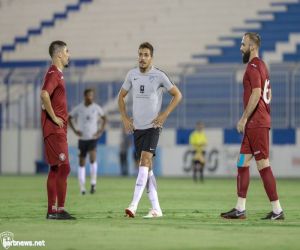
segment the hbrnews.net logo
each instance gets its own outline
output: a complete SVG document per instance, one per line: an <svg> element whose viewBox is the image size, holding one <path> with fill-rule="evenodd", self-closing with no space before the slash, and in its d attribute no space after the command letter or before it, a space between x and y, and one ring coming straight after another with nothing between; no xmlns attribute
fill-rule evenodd
<svg viewBox="0 0 300 250"><path fill-rule="evenodd" d="M10 247L26 247L41 247L45 246L45 240L35 241L20 241L14 240L14 234L11 232L5 231L7 232L2 232L0 235L1 243L4 249L8 249Z"/></svg>

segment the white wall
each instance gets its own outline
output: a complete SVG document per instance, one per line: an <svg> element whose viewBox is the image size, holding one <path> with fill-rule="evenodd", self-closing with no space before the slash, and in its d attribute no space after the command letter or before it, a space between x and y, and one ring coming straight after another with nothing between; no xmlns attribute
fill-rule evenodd
<svg viewBox="0 0 300 250"><path fill-rule="evenodd" d="M42 141L41 134L39 130L23 130L19 132L17 129L10 129L8 130L2 130L1 133L2 140L1 143L1 166L2 174L18 174L16 173L25 174L35 174L35 161L41 159L42 155Z"/></svg>

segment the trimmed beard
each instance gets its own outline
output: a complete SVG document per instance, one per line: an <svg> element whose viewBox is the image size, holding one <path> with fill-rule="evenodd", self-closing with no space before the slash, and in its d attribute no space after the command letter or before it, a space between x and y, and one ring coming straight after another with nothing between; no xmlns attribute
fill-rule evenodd
<svg viewBox="0 0 300 250"><path fill-rule="evenodd" d="M246 51L243 55L242 59L244 64L248 63L250 58L250 50Z"/></svg>

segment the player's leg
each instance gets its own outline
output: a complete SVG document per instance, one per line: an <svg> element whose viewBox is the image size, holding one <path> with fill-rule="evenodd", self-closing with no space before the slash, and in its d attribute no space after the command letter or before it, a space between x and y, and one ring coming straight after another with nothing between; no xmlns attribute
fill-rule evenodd
<svg viewBox="0 0 300 250"><path fill-rule="evenodd" d="M136 153L140 160L139 162L138 173L132 201L127 209L125 209L125 213L130 217L134 217L138 206L138 204L141 198L147 182L149 169L151 167L152 157L152 153L147 152L142 150L146 139L147 130L135 130L134 133L134 141Z"/></svg>
<svg viewBox="0 0 300 250"><path fill-rule="evenodd" d="M128 162L127 155L127 151L125 151L123 155L123 168L124 166L123 170L123 174L124 176L128 176Z"/></svg>
<svg viewBox="0 0 300 250"><path fill-rule="evenodd" d="M221 217L228 219L245 219L246 217L246 198L250 180L249 172L249 168L250 162L253 156L252 156L250 144L247 134L244 134L243 140L241 145L240 154L237 164L237 179L236 177L237 183L237 202L235 208L227 212L223 213L221 213Z"/></svg>
<svg viewBox="0 0 300 250"><path fill-rule="evenodd" d="M205 161L206 163L205 158L205 152L203 151L202 150L201 155L199 166L200 178L200 179L203 184L204 181L204 173Z"/></svg>
<svg viewBox="0 0 300 250"><path fill-rule="evenodd" d="M67 159L67 161L62 163L59 167L59 168L56 185L57 187L57 198L58 204L57 215L57 219L60 220L72 220L76 219L75 217L68 213L65 209L65 203L67 188L67 178L70 172L70 165L68 161Z"/></svg>
<svg viewBox="0 0 300 250"><path fill-rule="evenodd" d="M194 160L193 161L192 166L193 174L193 178L194 182L197 182L197 170L198 166L196 165L198 165L198 161Z"/></svg>
<svg viewBox="0 0 300 250"><path fill-rule="evenodd" d="M147 185L148 183L147 191L148 197L152 207L149 212L144 218L150 218L161 217L162 215L162 211L159 202L157 190L157 185L155 176L152 169L149 172L148 176L148 180Z"/></svg>
<svg viewBox="0 0 300 250"><path fill-rule="evenodd" d="M200 179L203 184L204 180L204 172L203 174L204 170L204 163L200 163L200 164L199 168L200 166L199 170L200 174Z"/></svg>
<svg viewBox="0 0 300 250"><path fill-rule="evenodd" d="M197 165L196 161L193 160L192 165L193 175L193 179L196 184L197 181Z"/></svg>
<svg viewBox="0 0 300 250"><path fill-rule="evenodd" d="M268 214L264 219L271 219L273 220L284 219L284 215L278 197L276 185L276 181L271 168L269 158L269 128L260 128L251 130L253 141L253 146L257 167L264 185L265 190L268 197L271 203L272 207L272 212L268 213Z"/></svg>
<svg viewBox="0 0 300 250"><path fill-rule="evenodd" d="M67 141L66 134L58 134L56 135L55 136L55 140L54 144L55 146L55 150L57 154L57 158L59 162L58 167L58 171L56 180L57 200L57 219L63 220L76 219L68 213L65 209L65 203L67 188L67 178L70 172L70 167L68 155L68 146Z"/></svg>
<svg viewBox="0 0 300 250"><path fill-rule="evenodd" d="M123 151L119 153L119 158L121 170L121 174L122 176L126 176L127 174L126 170L127 168L127 158L126 151Z"/></svg>
<svg viewBox="0 0 300 250"><path fill-rule="evenodd" d="M86 191L85 185L86 181L86 164L87 146L87 142L83 140L79 140L78 142L79 154L79 158L78 175L78 179L79 183L80 191L82 195L85 195Z"/></svg>
<svg viewBox="0 0 300 250"><path fill-rule="evenodd" d="M95 193L96 189L97 178L97 174L98 166L96 156L97 155L96 148L97 140L93 140L89 148L90 167L91 177L91 187L90 192L91 194Z"/></svg>
<svg viewBox="0 0 300 250"><path fill-rule="evenodd" d="M134 217L138 206L138 204L142 196L144 190L147 183L148 177L149 168L151 167L152 155L152 154L148 152L142 151L141 153L141 157L138 174L135 187L132 201L129 207L125 211L126 214L130 217Z"/></svg>
<svg viewBox="0 0 300 250"><path fill-rule="evenodd" d="M67 188L67 178L70 172L70 166L68 162L66 161L63 162L63 163L59 165L58 169L58 173L56 181L57 191L58 210L58 212L64 210L65 201Z"/></svg>
<svg viewBox="0 0 300 250"><path fill-rule="evenodd" d="M53 140L54 142L53 135L47 137L44 141L44 145L46 160L50 167L49 166L49 171L47 181L47 190L48 204L48 208L46 218L49 219L56 219L57 206L56 205L57 199L56 178L57 180L58 166L57 155L54 149Z"/></svg>
<svg viewBox="0 0 300 250"><path fill-rule="evenodd" d="M162 215L162 211L159 202L157 190L157 185L155 177L153 171L153 157L155 156L155 152L158 142L161 129L154 129L154 128L148 130L144 145L144 150L145 150L152 154L151 160L151 164L149 169L148 178L148 197L152 207L151 208L149 212L144 218L152 218L161 217Z"/></svg>
<svg viewBox="0 0 300 250"><path fill-rule="evenodd" d="M56 219L56 214L57 210L56 203L57 198L56 181L58 170L58 166L54 165L49 167L49 171L47 181L47 186L48 204L48 209L46 218L49 219Z"/></svg>
<svg viewBox="0 0 300 250"><path fill-rule="evenodd" d="M67 139L65 134L52 134L45 139L45 150L47 161L51 166L50 171L48 178L47 187L50 200L49 199L49 204L55 204L54 200L58 199L57 200L57 208L56 219L75 219L71 216L64 210L64 205L66 193L66 180L68 175L70 171L68 156L68 148Z"/></svg>

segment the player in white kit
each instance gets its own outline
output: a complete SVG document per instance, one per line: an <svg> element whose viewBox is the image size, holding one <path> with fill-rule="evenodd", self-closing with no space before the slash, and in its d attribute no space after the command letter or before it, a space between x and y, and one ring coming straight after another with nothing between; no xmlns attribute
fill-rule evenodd
<svg viewBox="0 0 300 250"><path fill-rule="evenodd" d="M98 164L97 166L96 152L97 144L98 140L104 131L106 123L106 117L102 108L98 104L94 103L94 89L86 89L84 92L84 101L77 106L70 112L68 120L70 126L76 135L80 138L78 142L79 154L78 181L79 179L80 190L83 195L86 193L85 185L86 173L85 169L86 161L85 161L87 154L89 154L90 164L91 182L91 186L90 193L93 194L96 190L97 172ZM77 121L76 122L76 126L74 126L73 120Z"/></svg>
<svg viewBox="0 0 300 250"><path fill-rule="evenodd" d="M149 212L144 218L153 218L163 216L158 199L156 181L152 169L152 161L157 145L160 133L164 123L169 115L181 101L182 97L181 93L177 87L170 81L166 74L152 65L153 55L153 47L150 43L146 42L140 45L138 50L139 66L129 71L119 93L118 102L121 115L124 126L127 132L133 132L134 136L134 141L137 155L140 160L139 165L139 169L132 201L125 212L128 217L135 217L136 212L140 199L147 184L148 197L151 203L152 207ZM130 90L132 90L133 102L133 119L129 118L126 111L124 99ZM162 101L163 89L166 89L173 98L165 110L160 112Z"/></svg>

